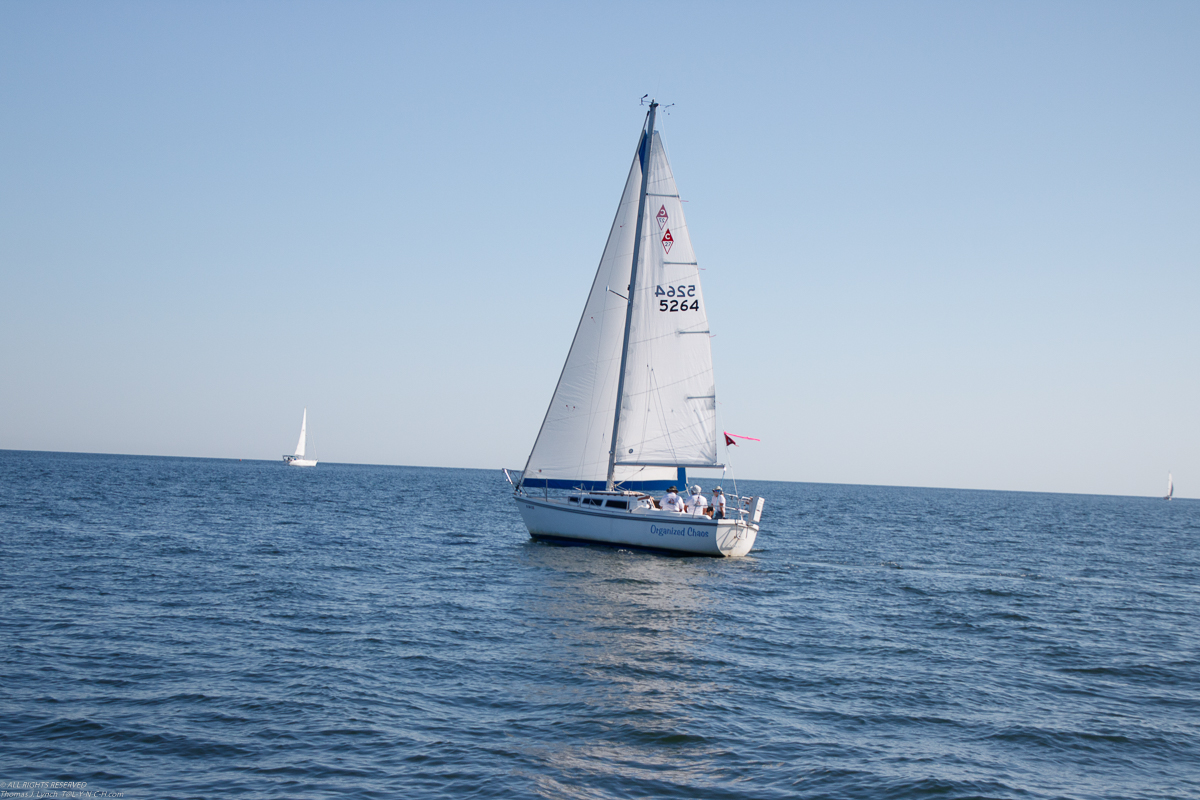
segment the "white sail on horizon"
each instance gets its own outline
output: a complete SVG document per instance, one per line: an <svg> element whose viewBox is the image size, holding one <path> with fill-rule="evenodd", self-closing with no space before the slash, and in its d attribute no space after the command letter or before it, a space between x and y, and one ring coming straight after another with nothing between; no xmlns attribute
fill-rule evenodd
<svg viewBox="0 0 1200 800"><path fill-rule="evenodd" d="M302 424L298 442L294 455L294 456L301 459L305 455L306 443L306 419L307 411L305 407L302 418Z"/></svg>

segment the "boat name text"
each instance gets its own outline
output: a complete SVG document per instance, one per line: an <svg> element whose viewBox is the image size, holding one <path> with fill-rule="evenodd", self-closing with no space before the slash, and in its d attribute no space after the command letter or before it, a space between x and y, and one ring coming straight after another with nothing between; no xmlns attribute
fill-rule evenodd
<svg viewBox="0 0 1200 800"><path fill-rule="evenodd" d="M710 533L706 530L696 529L690 526L684 527L668 527L651 524L650 531L652 535L665 536L708 537Z"/></svg>

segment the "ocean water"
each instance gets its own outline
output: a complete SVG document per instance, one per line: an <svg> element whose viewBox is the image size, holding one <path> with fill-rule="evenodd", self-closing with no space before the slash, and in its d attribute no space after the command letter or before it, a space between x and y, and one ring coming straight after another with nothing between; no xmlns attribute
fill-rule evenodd
<svg viewBox="0 0 1200 800"><path fill-rule="evenodd" d="M86 784L84 791L135 798L1176 798L1200 798L1200 503L1194 501L742 481L739 488L768 497L757 548L744 560L685 558L530 542L499 471L334 465L291 470L278 463L0 451L0 790L66 794L50 782Z"/></svg>

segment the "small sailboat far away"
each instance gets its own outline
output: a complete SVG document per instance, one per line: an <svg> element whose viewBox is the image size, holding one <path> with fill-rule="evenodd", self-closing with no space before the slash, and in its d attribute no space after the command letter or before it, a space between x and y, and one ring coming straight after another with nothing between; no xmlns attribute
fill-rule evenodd
<svg viewBox="0 0 1200 800"><path fill-rule="evenodd" d="M282 456L286 465L299 467L315 467L318 462L314 459L305 459L306 441L307 437L306 428L307 411L305 407L302 418L302 422L300 434L297 446L294 454Z"/></svg>
<svg viewBox="0 0 1200 800"><path fill-rule="evenodd" d="M1167 492L1164 498L1166 500L1172 500L1173 496L1173 479L1171 474L1169 471L1168 475L1168 479Z"/></svg>
<svg viewBox="0 0 1200 800"><path fill-rule="evenodd" d="M659 135L654 128L657 103L651 102L611 231L573 341L549 407L525 467L514 484L514 498L532 538L547 541L597 543L659 551L716 556L744 556L755 543L764 500L760 497L730 497L724 518L660 509L648 493L676 486L685 495L688 468L724 468L718 461L715 390L709 328L697 267L676 185ZM550 495L550 489L566 490L566 495Z"/></svg>

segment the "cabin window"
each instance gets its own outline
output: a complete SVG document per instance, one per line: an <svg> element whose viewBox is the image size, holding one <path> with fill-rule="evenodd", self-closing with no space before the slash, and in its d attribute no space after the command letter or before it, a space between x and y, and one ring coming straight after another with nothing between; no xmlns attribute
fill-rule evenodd
<svg viewBox="0 0 1200 800"><path fill-rule="evenodd" d="M584 498L583 503L591 505L598 506L602 505L603 501L597 498Z"/></svg>
<svg viewBox="0 0 1200 800"><path fill-rule="evenodd" d="M611 508L628 509L628 502L621 500L607 500L605 506Z"/></svg>
<svg viewBox="0 0 1200 800"><path fill-rule="evenodd" d="M568 501L574 503L579 503L580 499L577 497L570 497L569 496Z"/></svg>

